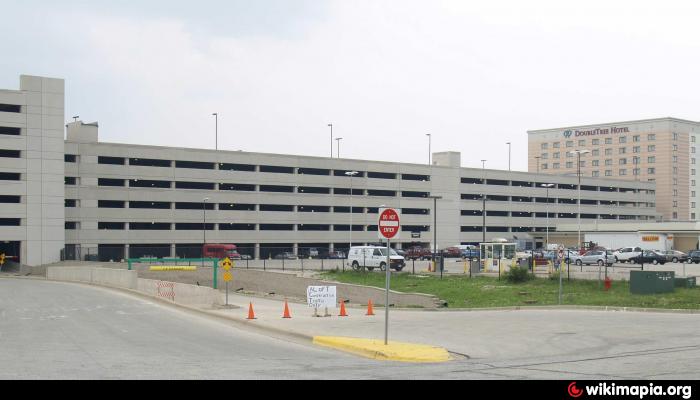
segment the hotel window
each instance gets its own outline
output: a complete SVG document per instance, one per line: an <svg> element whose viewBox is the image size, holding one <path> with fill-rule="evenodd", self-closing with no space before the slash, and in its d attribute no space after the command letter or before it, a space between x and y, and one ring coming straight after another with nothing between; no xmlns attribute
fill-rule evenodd
<svg viewBox="0 0 700 400"><path fill-rule="evenodd" d="M546 163L542 164L542 169L546 170L547 168L548 170L548 165L549 164Z"/></svg>
<svg viewBox="0 0 700 400"><path fill-rule="evenodd" d="M596 149L592 151L592 156L596 157L600 155L600 150L598 149Z"/></svg>
<svg viewBox="0 0 700 400"><path fill-rule="evenodd" d="M673 133L673 140L678 140L679 135L677 134L679 133Z"/></svg>
<svg viewBox="0 0 700 400"><path fill-rule="evenodd" d="M649 162L647 163L655 163L655 156L649 156L647 161Z"/></svg>
<svg viewBox="0 0 700 400"><path fill-rule="evenodd" d="M691 197L695 197L696 196L696 192L695 191L691 191Z"/></svg>
<svg viewBox="0 0 700 400"><path fill-rule="evenodd" d="M579 146L585 146L586 144L586 143L585 139L581 139L583 140L579 140L578 143Z"/></svg>
<svg viewBox="0 0 700 400"><path fill-rule="evenodd" d="M605 139L604 143L607 144L611 144L613 143L612 138L605 138Z"/></svg>
<svg viewBox="0 0 700 400"><path fill-rule="evenodd" d="M592 177L599 177L599 171L592 171Z"/></svg>
<svg viewBox="0 0 700 400"><path fill-rule="evenodd" d="M648 168L647 171L648 174L655 174L655 168Z"/></svg>
<svg viewBox="0 0 700 400"><path fill-rule="evenodd" d="M641 173L641 172L640 168L634 168L633 171L633 175L640 175Z"/></svg>
<svg viewBox="0 0 700 400"><path fill-rule="evenodd" d="M605 176L612 176L612 170L605 170Z"/></svg>
<svg viewBox="0 0 700 400"><path fill-rule="evenodd" d="M678 206L678 201L673 201L673 208L677 208Z"/></svg>
<svg viewBox="0 0 700 400"><path fill-rule="evenodd" d="M597 166L595 167L599 166L599 160L592 160L592 166Z"/></svg>
<svg viewBox="0 0 700 400"><path fill-rule="evenodd" d="M618 154L626 154L626 148L623 147L621 148L618 149Z"/></svg>
<svg viewBox="0 0 700 400"><path fill-rule="evenodd" d="M580 163L579 167L584 168L585 166L585 161L580 161Z"/></svg>
<svg viewBox="0 0 700 400"><path fill-rule="evenodd" d="M613 165L613 160L611 159L606 159L605 161L605 165L607 166L609 165Z"/></svg>
<svg viewBox="0 0 700 400"><path fill-rule="evenodd" d="M696 164L696 159L695 158L691 158L691 164Z"/></svg>
<svg viewBox="0 0 700 400"><path fill-rule="evenodd" d="M679 179L675 178L673 180L673 185L676 186L678 185L678 180Z"/></svg>
<svg viewBox="0 0 700 400"><path fill-rule="evenodd" d="M674 163L677 163L678 161L678 157L674 155L672 159L673 164Z"/></svg>
<svg viewBox="0 0 700 400"><path fill-rule="evenodd" d="M541 156L542 159L548 159L548 153L542 153Z"/></svg>
<svg viewBox="0 0 700 400"><path fill-rule="evenodd" d="M654 135L656 134L648 134L647 140L648 139L650 141L654 141L656 136Z"/></svg>
<svg viewBox="0 0 700 400"><path fill-rule="evenodd" d="M675 189L673 191L673 196L676 197L678 196L678 191L679 190Z"/></svg>
<svg viewBox="0 0 700 400"><path fill-rule="evenodd" d="M619 136L619 143L626 143L626 138L625 136L621 136L620 138Z"/></svg>
<svg viewBox="0 0 700 400"><path fill-rule="evenodd" d="M696 148L695 147L691 147L691 153L696 153Z"/></svg>
<svg viewBox="0 0 700 400"><path fill-rule="evenodd" d="M673 144L673 151L678 151L678 146L677 144Z"/></svg>
<svg viewBox="0 0 700 400"><path fill-rule="evenodd" d="M677 212L673 212L673 218L676 219L678 218L678 216Z"/></svg>
<svg viewBox="0 0 700 400"><path fill-rule="evenodd" d="M568 141L567 140L566 145L567 148L572 147L574 146L574 142L572 141Z"/></svg>
<svg viewBox="0 0 700 400"><path fill-rule="evenodd" d="M696 175L696 170L695 169L691 169L691 175Z"/></svg>
<svg viewBox="0 0 700 400"><path fill-rule="evenodd" d="M627 163L627 159L625 158L621 158L623 159L619 159L619 165L626 165Z"/></svg>
<svg viewBox="0 0 700 400"><path fill-rule="evenodd" d="M695 213L691 213L691 219L695 220Z"/></svg>
<svg viewBox="0 0 700 400"><path fill-rule="evenodd" d="M558 148L556 149L560 148L560 144L559 142L555 142L554 144L553 142L553 148Z"/></svg>
<svg viewBox="0 0 700 400"><path fill-rule="evenodd" d="M632 158L632 163L635 164L639 164L640 162L640 157L636 156Z"/></svg>
<svg viewBox="0 0 700 400"><path fill-rule="evenodd" d="M560 157L560 153L558 152L554 153L553 154L553 158L555 159L559 159Z"/></svg>
<svg viewBox="0 0 700 400"><path fill-rule="evenodd" d="M573 162L566 162L566 168L573 168Z"/></svg>
<svg viewBox="0 0 700 400"><path fill-rule="evenodd" d="M548 148L548 143L542 143L541 145L541 149L543 150L547 150Z"/></svg>
<svg viewBox="0 0 700 400"><path fill-rule="evenodd" d="M599 145L600 143L600 139L593 139L592 141L592 145Z"/></svg>
<svg viewBox="0 0 700 400"><path fill-rule="evenodd" d="M566 157L568 158L572 158L573 156L573 154L569 152L566 152Z"/></svg>
<svg viewBox="0 0 700 400"><path fill-rule="evenodd" d="M691 180L691 186L694 186L692 187L696 186L696 181L695 180Z"/></svg>
<svg viewBox="0 0 700 400"><path fill-rule="evenodd" d="M605 150L605 155L608 156L613 154L613 150L612 148L608 148L606 149Z"/></svg>
<svg viewBox="0 0 700 400"><path fill-rule="evenodd" d="M691 202L691 208L695 208L696 206L696 202Z"/></svg>
<svg viewBox="0 0 700 400"><path fill-rule="evenodd" d="M673 174L676 175L678 174L678 167L673 167Z"/></svg>
<svg viewBox="0 0 700 400"><path fill-rule="evenodd" d="M553 163L552 168L555 169L559 169L560 167L560 163Z"/></svg>
<svg viewBox="0 0 700 400"><path fill-rule="evenodd" d="M691 137L691 142L694 143L696 142L696 137L694 136Z"/></svg>
<svg viewBox="0 0 700 400"><path fill-rule="evenodd" d="M655 150L655 145L649 145L648 147L648 151L650 152L654 152Z"/></svg>
<svg viewBox="0 0 700 400"><path fill-rule="evenodd" d="M626 174L626 169L620 169L619 171L619 175L621 176L625 176Z"/></svg>
<svg viewBox="0 0 700 400"><path fill-rule="evenodd" d="M641 151L641 147L639 146L634 146L633 149L633 153L639 153Z"/></svg>
<svg viewBox="0 0 700 400"><path fill-rule="evenodd" d="M633 142L640 142L641 138L640 135L634 135L633 138Z"/></svg>

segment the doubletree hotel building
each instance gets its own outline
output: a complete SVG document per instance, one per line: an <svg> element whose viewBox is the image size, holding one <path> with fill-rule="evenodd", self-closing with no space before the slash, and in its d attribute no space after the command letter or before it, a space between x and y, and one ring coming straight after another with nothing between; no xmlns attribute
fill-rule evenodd
<svg viewBox="0 0 700 400"><path fill-rule="evenodd" d="M70 259L91 256L104 260L150 256L200 256L203 243L232 243L253 257L267 258L281 252L303 253L312 248L345 251L349 246L377 242L377 209L383 205L401 209L402 236L393 244L400 247L413 245L432 246L436 234L439 248L501 238L531 239L541 246L549 224L552 232L558 223L576 221L579 211L577 177L462 167L459 152L434 153L432 165L336 158L102 142L98 138L98 124L64 120L64 80L22 75L19 90L0 90L0 251L17 258L22 264L37 265L55 262L63 256ZM588 176L582 179L580 210L582 221L655 221L655 183Z"/></svg>
<svg viewBox="0 0 700 400"><path fill-rule="evenodd" d="M530 172L553 174L577 175L577 154L571 151L580 150L580 172L582 177L605 178L643 182L654 182L656 186L656 208L664 221L694 221L700 218L700 191L698 187L698 166L697 140L700 135L700 122L670 118L664 118L619 122L528 131L528 168Z"/></svg>

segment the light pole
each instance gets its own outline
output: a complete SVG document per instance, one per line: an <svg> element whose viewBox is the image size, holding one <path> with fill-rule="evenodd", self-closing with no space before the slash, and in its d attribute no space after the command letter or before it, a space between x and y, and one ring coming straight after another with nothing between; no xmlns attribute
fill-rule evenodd
<svg viewBox="0 0 700 400"><path fill-rule="evenodd" d="M340 140L344 139L341 137L339 137L335 139L337 142L337 158L340 158Z"/></svg>
<svg viewBox="0 0 700 400"><path fill-rule="evenodd" d="M482 183L484 190L482 193L482 243L486 242L485 238L486 236L486 212L485 208L486 198L485 190L486 186L486 182L485 163L488 160L481 160L482 164Z"/></svg>
<svg viewBox="0 0 700 400"><path fill-rule="evenodd" d="M590 152L589 150L585 149L578 150L574 150L567 152L570 154L577 154L577 164L578 186L578 230L578 242L577 246L579 247L579 253L581 248L581 187L581 183L580 158L581 154L586 154Z"/></svg>
<svg viewBox="0 0 700 400"><path fill-rule="evenodd" d="M345 176L350 176L350 227L349 240L350 238L348 253L349 255L349 251L352 246L352 242L353 220L353 210L352 201L353 189L352 178L360 172L357 171L349 171L345 172Z"/></svg>
<svg viewBox="0 0 700 400"><path fill-rule="evenodd" d="M202 254L202 258L204 258L204 248L206 245L206 204L209 199L208 197L203 199L203 243Z"/></svg>
<svg viewBox="0 0 700 400"><path fill-rule="evenodd" d="M511 142L507 142L506 144L507 144L509 149L508 152L508 170L511 171Z"/></svg>
<svg viewBox="0 0 700 400"><path fill-rule="evenodd" d="M433 209L434 219L433 229L434 235L434 243L433 262L435 262L435 266L437 269L437 265L435 257L438 251L437 238L437 201L438 199L442 199L442 196L432 195L428 196L428 198L430 198L434 200L434 205ZM441 280L442 278L442 267L441 269Z"/></svg>
<svg viewBox="0 0 700 400"><path fill-rule="evenodd" d="M211 115L215 116L215 149L218 150L218 113L214 113Z"/></svg>
<svg viewBox="0 0 700 400"><path fill-rule="evenodd" d="M548 250L549 227L549 188L553 187L554 185L553 183L550 183L546 184L542 184L541 186L545 188L546 188L546 197L547 201L546 210L546 241L545 250Z"/></svg>
<svg viewBox="0 0 700 400"><path fill-rule="evenodd" d="M537 161L537 173L541 172L540 171L540 158L542 157L538 156L535 156L535 158Z"/></svg>
<svg viewBox="0 0 700 400"><path fill-rule="evenodd" d="M428 165L431 165L431 139L432 137L430 133L429 133L425 135L428 136L429 142L429 160Z"/></svg>
<svg viewBox="0 0 700 400"><path fill-rule="evenodd" d="M332 159L333 137L333 125L334 124L330 123L328 125L330 128L330 143L331 145L330 150L330 156Z"/></svg>

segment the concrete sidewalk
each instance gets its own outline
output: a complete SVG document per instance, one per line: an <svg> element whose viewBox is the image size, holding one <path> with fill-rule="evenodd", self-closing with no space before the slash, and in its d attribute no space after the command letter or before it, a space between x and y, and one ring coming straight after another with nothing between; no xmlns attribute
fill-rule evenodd
<svg viewBox="0 0 700 400"><path fill-rule="evenodd" d="M651 347L659 346L657 338L677 339L673 345L682 344L694 337L700 328L700 315L662 313L549 309L543 310L459 311L392 310L390 314L389 340L445 347L448 351L477 359L526 359L560 357L565 358L585 355L632 352L639 351L646 343ZM253 325L308 337L325 336L339 336L384 340L384 308L375 307L375 316L365 316L366 308L346 307L349 317L337 317L339 309L330 309L331 317L313 317L313 310L304 304L289 303L292 319L283 319L284 302L279 300L229 294L229 303L241 308L209 311ZM252 302L257 320L246 321L249 302ZM674 333L667 332L669 326L674 326ZM643 330L629 328L644 326Z"/></svg>

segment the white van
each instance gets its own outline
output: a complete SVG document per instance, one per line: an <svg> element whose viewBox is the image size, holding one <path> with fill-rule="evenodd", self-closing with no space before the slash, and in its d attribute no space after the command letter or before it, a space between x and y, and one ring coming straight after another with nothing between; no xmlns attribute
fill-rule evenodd
<svg viewBox="0 0 700 400"><path fill-rule="evenodd" d="M372 246L354 246L350 248L347 261L347 265L356 271L365 268L371 271L377 268L384 271L386 267L387 256L386 251L387 251L386 247ZM390 249L390 268L400 272L405 267L405 261L404 257L399 255L392 249Z"/></svg>

